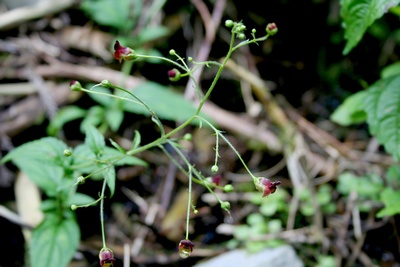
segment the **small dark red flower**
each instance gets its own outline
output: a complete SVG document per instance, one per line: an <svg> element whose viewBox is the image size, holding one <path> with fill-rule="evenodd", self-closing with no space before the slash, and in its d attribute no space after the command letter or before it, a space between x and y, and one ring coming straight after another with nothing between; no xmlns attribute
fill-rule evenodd
<svg viewBox="0 0 400 267"><path fill-rule="evenodd" d="M219 186L220 181L221 182L222 177L219 173L218 175L213 176L211 180L212 180L212 184L213 183L217 186Z"/></svg>
<svg viewBox="0 0 400 267"><path fill-rule="evenodd" d="M181 240L179 244L179 254L181 258L188 258L191 254L193 250L194 244L194 243L189 240L185 239L186 240Z"/></svg>
<svg viewBox="0 0 400 267"><path fill-rule="evenodd" d="M121 62L123 60L133 60L137 58L135 51L128 47L124 47L120 45L119 41L116 41L114 45L114 57Z"/></svg>
<svg viewBox="0 0 400 267"><path fill-rule="evenodd" d="M263 192L263 196L261 197L265 197L275 192L277 188L277 186L281 184L281 182L279 181L272 182L271 180L264 177L260 177L257 184L256 185L257 190L258 190L261 192Z"/></svg>
<svg viewBox="0 0 400 267"><path fill-rule="evenodd" d="M100 264L103 267L113 267L113 265L115 261L114 255L112 250L108 248L102 248L99 254Z"/></svg>

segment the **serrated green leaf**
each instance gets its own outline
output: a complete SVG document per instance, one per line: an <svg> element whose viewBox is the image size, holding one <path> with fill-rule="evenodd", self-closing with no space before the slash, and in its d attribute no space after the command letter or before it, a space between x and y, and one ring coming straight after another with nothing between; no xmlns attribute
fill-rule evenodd
<svg viewBox="0 0 400 267"><path fill-rule="evenodd" d="M390 188L385 188L382 192L380 197L385 206L383 209L378 212L376 216L379 218L386 216L391 216L400 213L400 204L399 206L400 200L400 192L394 190Z"/></svg>
<svg viewBox="0 0 400 267"><path fill-rule="evenodd" d="M343 51L344 55L348 54L359 42L362 38L367 28L377 19L383 16L383 14L387 12L390 7L395 6L399 4L400 0L341 0L341 16L343 20L344 36L347 42Z"/></svg>
<svg viewBox="0 0 400 267"><path fill-rule="evenodd" d="M66 123L77 119L82 118L86 115L87 111L80 108L76 106L68 106L60 108L54 117L50 122L50 123L47 128L47 134L52 136L56 135L59 131Z"/></svg>
<svg viewBox="0 0 400 267"><path fill-rule="evenodd" d="M85 144L91 149L93 153L98 154L102 154L102 152L105 147L105 142L104 137L94 126L90 125L89 124L86 128Z"/></svg>
<svg viewBox="0 0 400 267"><path fill-rule="evenodd" d="M386 151L391 154L397 162L400 158L400 80L400 76L392 76L380 80L373 85L368 89L368 93L364 100L364 108L367 114L367 121L369 125L370 132L375 135L380 144L384 145Z"/></svg>
<svg viewBox="0 0 400 267"><path fill-rule="evenodd" d="M363 101L366 95L367 95L367 91L364 90L356 93L346 98L342 104L333 112L330 118L333 122L343 126L348 126L354 124L360 123L366 121L366 114L364 110Z"/></svg>
<svg viewBox="0 0 400 267"><path fill-rule="evenodd" d="M151 82L147 82L139 85L131 92L134 94L145 102L157 115L161 119L176 121L185 121L194 115L196 110L195 106L181 95L172 91L168 88L159 84ZM124 101L123 106L124 110L130 112L150 116L149 111L141 105L139 105Z"/></svg>
<svg viewBox="0 0 400 267"><path fill-rule="evenodd" d="M1 161L2 164L10 160L49 196L54 196L58 191L59 186L62 182L65 175L64 168L68 168L71 159L64 157L63 152L67 147L64 143L52 137L47 137L27 143L26 143L16 148L6 155Z"/></svg>
<svg viewBox="0 0 400 267"><path fill-rule="evenodd" d="M110 191L110 197L112 197L113 196L115 191L116 175L114 166L109 166L111 167L106 168L103 173L106 180L107 185Z"/></svg>
<svg viewBox="0 0 400 267"><path fill-rule="evenodd" d="M38 227L33 230L30 246L30 263L32 267L55 267L53 266L62 267L67 266L71 260L78 247L80 239L80 231L78 225L73 217L60 221L56 219L49 219L46 218Z"/></svg>

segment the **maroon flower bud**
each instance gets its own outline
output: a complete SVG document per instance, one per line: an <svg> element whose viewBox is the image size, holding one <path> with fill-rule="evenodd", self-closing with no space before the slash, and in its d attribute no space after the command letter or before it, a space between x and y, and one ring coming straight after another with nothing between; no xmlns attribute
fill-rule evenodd
<svg viewBox="0 0 400 267"><path fill-rule="evenodd" d="M108 248L102 248L99 254L100 264L103 267L113 267L113 265L115 261L114 255L112 250Z"/></svg>
<svg viewBox="0 0 400 267"><path fill-rule="evenodd" d="M82 86L79 81L73 80L71 81L70 82L70 89L74 91L78 91L82 90Z"/></svg>
<svg viewBox="0 0 400 267"><path fill-rule="evenodd" d="M174 82L179 80L181 76L181 74L179 70L174 68L174 69L169 70L168 73L167 72L170 81L174 81Z"/></svg>
<svg viewBox="0 0 400 267"><path fill-rule="evenodd" d="M282 184L281 183L280 181L270 182L272 181L264 177L259 177L257 182L256 187L258 191L263 192L263 196L261 197L264 197L274 193L276 190L278 185Z"/></svg>
<svg viewBox="0 0 400 267"><path fill-rule="evenodd" d="M114 45L114 57L121 62L123 60L128 60L126 61L134 60L138 57L137 56L134 50L128 47L124 47L120 45L119 41L116 41Z"/></svg>
<svg viewBox="0 0 400 267"><path fill-rule="evenodd" d="M191 254L193 250L194 244L194 243L189 240L185 239L186 240L181 240L179 244L179 254L181 258L188 258Z"/></svg>
<svg viewBox="0 0 400 267"><path fill-rule="evenodd" d="M275 23L269 23L266 28L266 32L270 35L271 35L271 36L276 34L278 31L278 29Z"/></svg>
<svg viewBox="0 0 400 267"><path fill-rule="evenodd" d="M212 184L213 183L217 186L219 186L219 182L220 183L222 178L221 175L218 174L218 175L213 176L211 180L212 180Z"/></svg>

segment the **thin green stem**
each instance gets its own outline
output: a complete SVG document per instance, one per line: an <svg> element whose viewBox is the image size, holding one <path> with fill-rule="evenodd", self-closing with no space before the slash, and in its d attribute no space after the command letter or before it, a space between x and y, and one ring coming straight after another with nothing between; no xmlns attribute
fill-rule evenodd
<svg viewBox="0 0 400 267"><path fill-rule="evenodd" d="M189 228L190 214L192 199L192 169L191 165L188 165L188 177L189 181L188 190L188 203L187 210L186 227L186 238L188 241L189 237Z"/></svg>
<svg viewBox="0 0 400 267"><path fill-rule="evenodd" d="M106 185L106 179L104 178L102 189L100 197L101 198L100 205L100 218L101 228L102 236L103 248L104 248L108 247L106 245L105 226L104 225L104 197Z"/></svg>

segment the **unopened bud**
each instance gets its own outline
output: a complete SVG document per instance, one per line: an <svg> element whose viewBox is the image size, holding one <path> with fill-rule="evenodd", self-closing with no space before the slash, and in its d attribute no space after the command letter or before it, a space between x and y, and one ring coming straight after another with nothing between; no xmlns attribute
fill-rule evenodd
<svg viewBox="0 0 400 267"><path fill-rule="evenodd" d="M278 29L275 23L269 23L266 28L266 32L270 35L271 35L271 36L276 34L278 31Z"/></svg>

